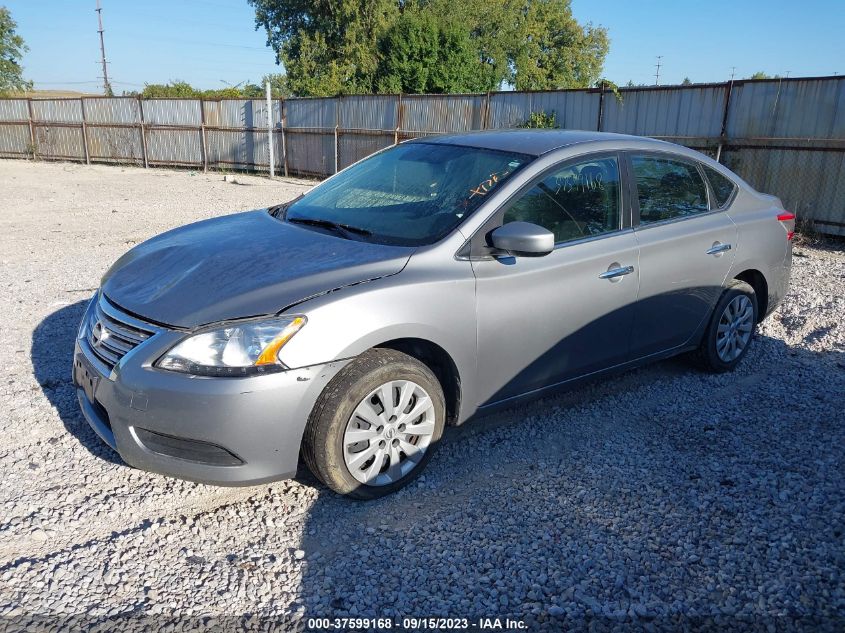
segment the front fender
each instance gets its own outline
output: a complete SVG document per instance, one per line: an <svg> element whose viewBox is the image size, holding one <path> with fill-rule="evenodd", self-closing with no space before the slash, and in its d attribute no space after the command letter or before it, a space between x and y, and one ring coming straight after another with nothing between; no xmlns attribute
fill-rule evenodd
<svg viewBox="0 0 845 633"><path fill-rule="evenodd" d="M290 313L305 314L308 324L287 343L280 353L281 361L293 369L357 356L367 350L390 341L411 338L427 340L443 348L451 357L461 377L462 401L461 422L475 410L476 350L475 280L469 262L454 260L431 271L408 269L395 276L341 289L289 308Z"/></svg>

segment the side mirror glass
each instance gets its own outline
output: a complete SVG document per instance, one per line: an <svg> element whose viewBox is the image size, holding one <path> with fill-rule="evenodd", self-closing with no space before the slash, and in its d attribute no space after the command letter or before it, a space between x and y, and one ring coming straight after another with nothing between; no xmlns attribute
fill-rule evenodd
<svg viewBox="0 0 845 633"><path fill-rule="evenodd" d="M555 243L554 234L541 226L529 222L514 221L506 224L494 230L490 235L491 243L494 248L510 252L513 256L544 256L553 251Z"/></svg>

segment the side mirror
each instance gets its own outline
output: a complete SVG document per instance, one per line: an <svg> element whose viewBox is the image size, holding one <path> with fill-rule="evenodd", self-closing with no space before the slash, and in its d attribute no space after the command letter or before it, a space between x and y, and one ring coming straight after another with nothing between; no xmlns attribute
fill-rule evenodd
<svg viewBox="0 0 845 633"><path fill-rule="evenodd" d="M554 234L541 226L529 222L513 221L493 230L490 236L492 246L497 249L507 251L516 256L544 256L553 251L555 243Z"/></svg>

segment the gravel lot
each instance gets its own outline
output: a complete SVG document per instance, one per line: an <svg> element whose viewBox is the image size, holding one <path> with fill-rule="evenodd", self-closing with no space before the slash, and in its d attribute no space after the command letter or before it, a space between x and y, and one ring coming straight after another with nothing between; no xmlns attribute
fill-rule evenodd
<svg viewBox="0 0 845 633"><path fill-rule="evenodd" d="M249 488L214 488L132 470L94 436L78 411L69 377L73 339L83 306L109 264L134 244L168 228L210 216L284 201L307 187L308 182L237 176L237 185L217 174L0 160L1 362L5 379L0 389L0 628L19 629L27 621L56 627L72 614L110 629L109 617L130 615L136 625L223 629L269 617L284 629L313 616L510 616L525 621L531 629L673 627L843 630L845 615L845 246L797 247L791 293L779 311L764 323L746 360L734 374L711 377L675 359L450 430L425 476L407 490L378 502L360 503L339 498L309 478Z"/></svg>

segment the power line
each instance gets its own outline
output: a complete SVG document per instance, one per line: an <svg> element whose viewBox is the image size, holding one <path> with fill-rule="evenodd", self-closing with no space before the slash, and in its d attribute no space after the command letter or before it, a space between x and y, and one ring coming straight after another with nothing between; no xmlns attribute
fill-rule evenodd
<svg viewBox="0 0 845 633"><path fill-rule="evenodd" d="M98 30L100 42L104 92L107 96L112 94L112 89L108 79L107 64L104 45L104 31L102 21L102 9L100 5L100 0L97 0L97 6L96 11L98 15L98 22L99 28Z"/></svg>
<svg viewBox="0 0 845 633"><path fill-rule="evenodd" d="M40 85L71 85L94 84L100 84L100 80L80 81L43 81L33 80L34 83Z"/></svg>
<svg viewBox="0 0 845 633"><path fill-rule="evenodd" d="M245 45L231 44L218 42L208 41L187 40L183 38L141 35L139 39L167 42L173 42L183 44L189 44L204 47L213 47L230 48L261 51L274 52L267 46L262 47Z"/></svg>
<svg viewBox="0 0 845 633"><path fill-rule="evenodd" d="M223 4L218 2L214 2L207 0L191 0L190 4L203 4L209 6L228 9L238 9L240 4L241 4L239 0L237 0L231 4Z"/></svg>

